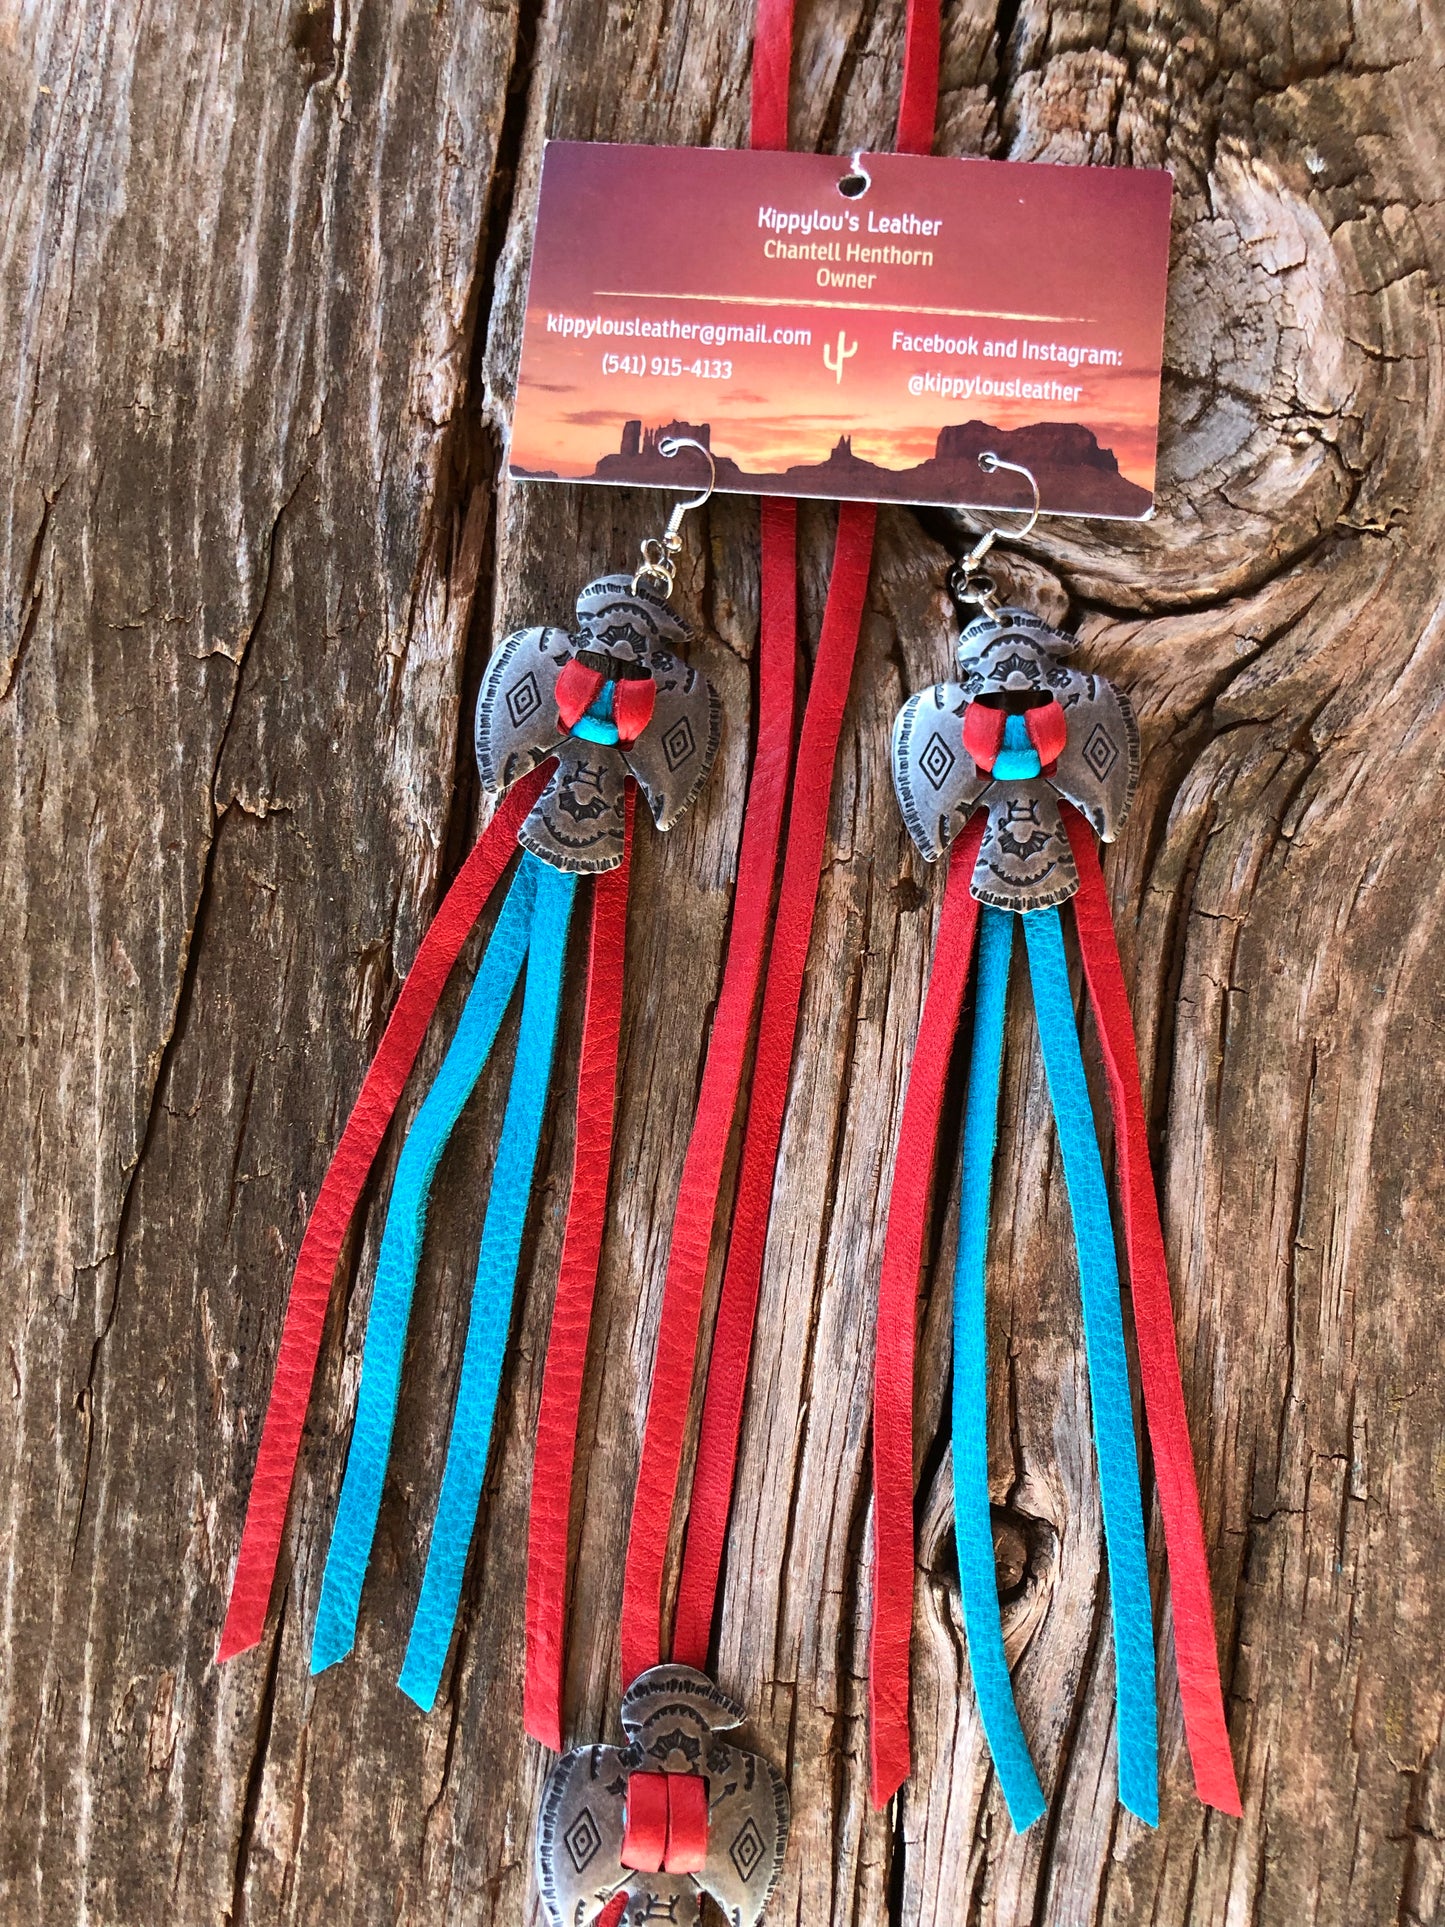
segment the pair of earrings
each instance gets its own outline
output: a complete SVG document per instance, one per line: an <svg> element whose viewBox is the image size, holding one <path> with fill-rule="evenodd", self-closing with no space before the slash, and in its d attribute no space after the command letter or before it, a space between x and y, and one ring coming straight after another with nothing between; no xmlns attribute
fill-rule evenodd
<svg viewBox="0 0 1445 1927"><path fill-rule="evenodd" d="M900 1129L880 1291L874 1417L875 1598L870 1681L873 1797L885 1801L908 1775L908 1662L914 1580L912 1420L915 1304L944 1084L977 947L954 1302L953 1452L958 1550L969 1652L982 1721L1015 1826L1028 1826L1044 1800L1015 1709L999 1624L987 1477L984 1279L1007 984L1016 920L1021 925L1075 1229L1115 1636L1120 1799L1149 1823L1157 1818L1155 1659L1137 1455L1109 1199L1079 1047L1059 907L1071 899L1113 1099L1143 1385L1170 1559L1184 1715L1201 1797L1239 1811L1219 1688L1209 1587L1128 1007L1094 840L1118 835L1138 777L1138 736L1126 702L1106 681L1068 665L1072 641L1025 610L1000 606L983 567L996 536L987 533L956 568L949 586L969 618L958 640L960 679L912 696L895 723L892 768L905 823L923 856L950 859L939 937ZM599 577L578 596L576 631L537 627L505 637L489 664L477 710L476 751L483 782L502 801L423 942L315 1205L298 1260L220 1657L261 1637L330 1285L348 1225L449 970L517 845L522 850L452 1042L402 1148L378 1260L352 1441L314 1628L313 1672L350 1651L380 1503L430 1189L445 1144L488 1059L519 982L521 1023L481 1244L457 1402L427 1563L400 1684L424 1709L432 1706L445 1665L483 1483L558 1026L580 877L593 876L573 1180L539 1423L529 1555L527 1725L558 1747L568 1517L577 1424L610 1167L635 791L665 832L700 794L720 741L720 703L706 679L685 662L686 632L669 607L683 515L707 496L678 505L634 574ZM537 1844L539 1889L553 1924L696 1918L705 1891L739 1922L759 1919L780 1866L787 1833L787 1792L771 1766L722 1739L742 1711L693 1666L662 1663L626 1682L624 1748L583 1747L561 1757L547 1786Z"/></svg>

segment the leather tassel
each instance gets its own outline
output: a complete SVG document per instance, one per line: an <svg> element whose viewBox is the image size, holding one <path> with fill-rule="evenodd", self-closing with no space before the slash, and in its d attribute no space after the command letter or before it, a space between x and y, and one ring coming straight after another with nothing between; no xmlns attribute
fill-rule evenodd
<svg viewBox="0 0 1445 1927"><path fill-rule="evenodd" d="M409 1318L433 1177L452 1131L485 1066L527 957L542 867L534 858L524 858L516 873L447 1054L407 1136L398 1164L382 1240L367 1326L358 1399L346 1469L330 1544L312 1639L311 1671L317 1673L343 1659L353 1647L361 1593L375 1532L399 1394Z"/></svg>
<svg viewBox="0 0 1445 1927"><path fill-rule="evenodd" d="M513 1299L560 1014L568 931L577 882L576 875L539 865L521 1022L509 1095L489 1193L459 1387L439 1499L422 1586L399 1685L425 1711L433 1706L448 1652L485 1474L496 1403L510 1329Z"/></svg>
<svg viewBox="0 0 1445 1927"><path fill-rule="evenodd" d="M1176 1341L1166 1258L1149 1150L1133 1024L1107 893L1092 835L1080 812L1070 807L1063 814L1081 884L1074 906L1084 972L1101 1046L1112 1108L1135 1329L1152 1462L1166 1540L1177 1665L1187 1742L1199 1798L1224 1812L1240 1816L1242 1808L1224 1710L1207 1555Z"/></svg>
<svg viewBox="0 0 1445 1927"><path fill-rule="evenodd" d="M505 797L450 888L419 949L312 1208L292 1278L276 1367L217 1658L218 1664L256 1645L262 1637L332 1285L344 1242L359 1199L443 989L465 941L515 851L518 829L549 779L545 765L529 773Z"/></svg>

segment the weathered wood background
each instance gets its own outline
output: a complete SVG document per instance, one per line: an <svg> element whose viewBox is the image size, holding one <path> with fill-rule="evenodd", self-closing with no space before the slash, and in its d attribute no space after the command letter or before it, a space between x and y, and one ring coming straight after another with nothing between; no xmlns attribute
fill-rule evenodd
<svg viewBox="0 0 1445 1927"><path fill-rule="evenodd" d="M522 1530L571 1126L558 1103L456 1659L431 1718L393 1687L442 1459L500 1086L494 1075L450 1154L428 1243L413 1362L356 1658L316 1684L305 1651L354 1394L379 1209L337 1288L272 1634L221 1673L211 1662L283 1306L308 1204L419 932L475 829L469 707L492 636L521 619L561 619L592 570L619 566L657 515L655 499L499 482L540 145L545 136L740 144L746 138L750 8L746 0L42 0L0 14L0 1911L7 1923L532 1922L531 1827L546 1759L521 1733ZM1163 1823L1156 1835L1113 1800L1110 1658L1076 1288L1032 1019L1011 1021L993 1311L996 1469L1018 1690L1051 1798L1050 1819L1012 1837L985 1763L965 1677L947 1505L943 1267L925 1312L915 1777L886 1816L865 1801L869 1324L881 1206L941 881L907 847L886 783L886 726L904 692L943 670L950 630L939 589L958 530L941 514L884 516L831 828L776 1204L732 1534L717 1670L788 1770L796 1819L778 1922L1424 1924L1444 1919L1441 13L1434 0L949 0L939 148L1050 161L1170 164L1178 178L1161 504L1150 526L1046 526L1014 572L1142 712L1140 805L1110 868L1150 1085L1244 1821L1205 1816L1192 1799L1165 1643ZM693 533L683 594L726 700L726 747L703 805L667 842L642 836L632 933L616 1194L588 1408L570 1706L583 1735L616 1707L615 1620L668 1224L727 923L757 618L756 508L721 502ZM793 134L818 148L891 140L902 0L800 6ZM832 515L803 510L805 628L826 587Z"/></svg>

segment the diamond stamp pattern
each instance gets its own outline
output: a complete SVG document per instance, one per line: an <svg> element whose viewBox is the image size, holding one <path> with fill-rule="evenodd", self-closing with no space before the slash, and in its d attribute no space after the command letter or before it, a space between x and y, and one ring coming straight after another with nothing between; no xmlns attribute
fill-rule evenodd
<svg viewBox="0 0 1445 1927"><path fill-rule="evenodd" d="M751 1881L767 1851L760 1832L753 1818L749 1816L733 1841L729 1851L732 1861L740 1877L745 1881Z"/></svg>
<svg viewBox="0 0 1445 1927"><path fill-rule="evenodd" d="M563 1836L563 1840L577 1873L581 1874L596 1855L601 1846L601 1835L589 1808L584 1807Z"/></svg>
<svg viewBox="0 0 1445 1927"><path fill-rule="evenodd" d="M541 706L542 698L536 677L529 669L506 693L506 704L513 727L521 727Z"/></svg>
<svg viewBox="0 0 1445 1927"><path fill-rule="evenodd" d="M1102 781L1109 775L1118 759L1120 752L1119 746L1104 725L1096 722L1083 747L1082 756L1097 778Z"/></svg>
<svg viewBox="0 0 1445 1927"><path fill-rule="evenodd" d="M957 756L936 730L918 758L918 766L935 791L940 789L956 766Z"/></svg>
<svg viewBox="0 0 1445 1927"><path fill-rule="evenodd" d="M663 737L662 746L669 771L674 772L696 752L696 741L690 721L686 715L681 715Z"/></svg>

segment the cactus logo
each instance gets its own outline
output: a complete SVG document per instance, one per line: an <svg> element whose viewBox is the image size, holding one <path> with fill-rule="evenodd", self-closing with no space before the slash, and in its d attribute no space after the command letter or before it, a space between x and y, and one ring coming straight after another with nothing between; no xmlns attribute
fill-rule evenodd
<svg viewBox="0 0 1445 1927"><path fill-rule="evenodd" d="M840 330L835 344L824 344L823 355L825 367L834 374L838 384L842 383L844 368L847 361L858 353L858 342L848 343L845 330Z"/></svg>

